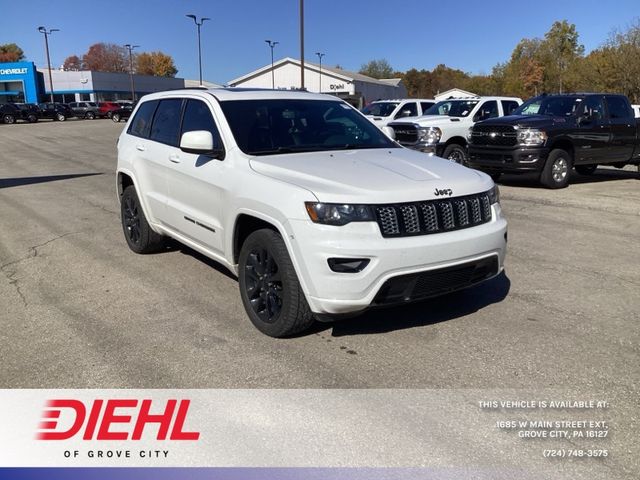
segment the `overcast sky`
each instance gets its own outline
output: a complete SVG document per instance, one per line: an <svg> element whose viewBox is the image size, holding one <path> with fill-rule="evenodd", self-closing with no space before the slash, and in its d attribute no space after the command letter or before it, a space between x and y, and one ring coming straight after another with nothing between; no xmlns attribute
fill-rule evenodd
<svg viewBox="0 0 640 480"><path fill-rule="evenodd" d="M440 63L472 73L489 73L495 64L507 60L514 46L522 37L542 37L555 20L566 19L576 25L587 52L601 45L615 28L625 28L640 15L640 0L536 0L532 2L497 0L467 1L391 0L305 0L305 53L307 60L318 61L315 52L325 52L323 63L357 71L367 60L386 58L396 70L429 69ZM275 50L275 59L287 56L299 58L298 0L165 0L153 1L131 0L78 1L74 0L42 0L10 1L1 0L0 44L15 42L24 50L28 60L39 66L46 65L43 37L36 29L41 25L62 30L49 37L52 65L60 66L68 55L85 53L90 45L97 42L140 44L140 51L160 50L173 56L181 77L195 79L198 75L196 26L184 15L190 13L213 18L202 27L203 59L203 75L206 80L223 83L270 63L270 51L264 39L280 41Z"/></svg>

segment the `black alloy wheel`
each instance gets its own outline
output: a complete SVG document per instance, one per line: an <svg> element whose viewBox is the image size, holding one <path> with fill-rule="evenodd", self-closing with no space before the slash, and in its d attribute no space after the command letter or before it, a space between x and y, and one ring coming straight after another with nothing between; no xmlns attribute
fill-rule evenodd
<svg viewBox="0 0 640 480"><path fill-rule="evenodd" d="M311 326L315 320L302 289L286 245L282 237L277 231L265 228L251 233L244 241L239 255L238 264L239 289L242 302L248 317L256 328L266 335L277 338L289 336L305 330Z"/></svg>
<svg viewBox="0 0 640 480"><path fill-rule="evenodd" d="M144 254L156 252L162 248L165 238L161 235L152 230L146 218L135 189L132 185L124 190L121 200L121 219L124 235L128 245L131 250L137 253Z"/></svg>
<svg viewBox="0 0 640 480"><path fill-rule="evenodd" d="M283 299L283 287L282 280L277 263L267 248L257 248L249 252L244 270L245 280L245 291L251 307L254 312L262 322L271 324L276 321L282 309Z"/></svg>

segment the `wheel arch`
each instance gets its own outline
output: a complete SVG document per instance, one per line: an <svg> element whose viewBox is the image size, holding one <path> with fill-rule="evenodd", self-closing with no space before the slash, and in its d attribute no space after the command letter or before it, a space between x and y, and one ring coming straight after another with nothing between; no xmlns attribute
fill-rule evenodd
<svg viewBox="0 0 640 480"><path fill-rule="evenodd" d="M462 146L460 147L466 148L467 144L467 143L466 139L461 136L457 135L459 136L454 136L448 139L444 144L445 148L452 144L456 144Z"/></svg>
<svg viewBox="0 0 640 480"><path fill-rule="evenodd" d="M549 152L555 149L561 149L567 152L571 156L571 160L575 163L575 150L573 144L570 139L564 138L558 138L552 142L549 146Z"/></svg>

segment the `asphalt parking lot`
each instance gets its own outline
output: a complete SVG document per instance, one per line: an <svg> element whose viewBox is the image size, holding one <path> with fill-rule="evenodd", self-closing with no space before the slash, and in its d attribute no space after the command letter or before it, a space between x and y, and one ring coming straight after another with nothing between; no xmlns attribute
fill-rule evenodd
<svg viewBox="0 0 640 480"><path fill-rule="evenodd" d="M244 316L236 280L203 256L178 245L158 255L138 256L129 251L122 235L115 189L116 139L124 125L105 120L0 125L0 206L0 388L343 388L524 389L561 388L577 392L604 392L621 417L631 422L617 437L623 444L638 423L638 390L640 383L640 176L635 169L600 168L593 177L575 177L569 188L558 191L545 190L527 178L507 177L501 182L502 204L509 221L509 250L505 274L479 287L408 307L370 312L358 318L319 325L310 333L282 341L261 335Z"/></svg>

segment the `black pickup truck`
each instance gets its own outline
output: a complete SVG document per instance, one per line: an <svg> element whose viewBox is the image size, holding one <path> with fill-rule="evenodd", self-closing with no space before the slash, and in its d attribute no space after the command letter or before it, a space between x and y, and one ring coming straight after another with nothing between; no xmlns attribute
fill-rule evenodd
<svg viewBox="0 0 640 480"><path fill-rule="evenodd" d="M495 180L503 173L535 172L539 174L541 183L550 188L562 188L567 186L572 166L579 174L588 175L594 172L598 165L611 165L621 168L628 164L640 165L640 122L635 117L627 96L611 94L564 94L560 95L544 95L532 98L520 106L509 116L486 120L475 124L469 131L468 166L489 173Z"/></svg>

